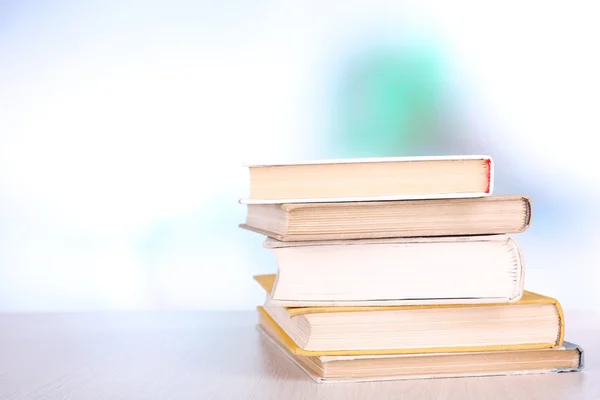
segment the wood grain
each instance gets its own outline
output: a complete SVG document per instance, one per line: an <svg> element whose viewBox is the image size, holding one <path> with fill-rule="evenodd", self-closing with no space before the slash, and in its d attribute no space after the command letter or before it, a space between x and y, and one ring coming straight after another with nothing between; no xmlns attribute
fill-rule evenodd
<svg viewBox="0 0 600 400"><path fill-rule="evenodd" d="M600 399L600 372L598 360L600 353L600 317L591 312L567 312L567 339L583 346L586 352L585 372L541 375L344 384L316 384L289 360L258 335L255 328L256 316L254 312L124 312L120 313L28 314L0 314L0 400L57 399L262 399L478 399Z"/></svg>

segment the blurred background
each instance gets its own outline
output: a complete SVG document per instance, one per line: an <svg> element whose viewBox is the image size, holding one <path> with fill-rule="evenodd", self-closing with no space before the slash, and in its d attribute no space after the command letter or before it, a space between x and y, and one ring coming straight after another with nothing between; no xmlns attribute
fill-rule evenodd
<svg viewBox="0 0 600 400"><path fill-rule="evenodd" d="M31 311L157 309L253 309L265 296L250 277L254 274L277 271L274 259L262 246L263 237L237 228L246 215L238 199L247 195L247 175L242 162L355 157L459 154L490 154L496 162L496 193L529 194L534 209L531 229L518 236L526 260L526 287L558 298L566 309L600 308L600 232L598 148L600 91L597 9L595 2L507 2L289 1L103 1L0 1L0 311Z"/></svg>

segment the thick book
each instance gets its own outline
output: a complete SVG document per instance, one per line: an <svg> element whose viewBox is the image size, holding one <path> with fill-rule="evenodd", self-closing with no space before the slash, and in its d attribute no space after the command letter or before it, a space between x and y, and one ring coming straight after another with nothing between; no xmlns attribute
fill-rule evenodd
<svg viewBox="0 0 600 400"><path fill-rule="evenodd" d="M240 227L283 241L302 241L377 238L477 235L519 233L529 228L532 213L530 199L525 196L498 195L478 198L411 200L355 202L260 204L248 204L246 222Z"/></svg>
<svg viewBox="0 0 600 400"><path fill-rule="evenodd" d="M297 347L288 335L271 319L267 316L260 314L258 328L268 342L276 347L294 362L315 381L321 383L375 381L479 376L534 374L557 372L569 372L580 371L584 366L583 349L577 345L564 341L562 346L547 349L494 351L486 352L445 353L366 355L313 356L298 355Z"/></svg>
<svg viewBox="0 0 600 400"><path fill-rule="evenodd" d="M287 203L310 202L385 200L431 198L478 197L491 195L493 187L493 164L490 156L448 156L444 157L411 157L328 160L288 164L260 164L248 165L250 177L250 194L248 199L240 200L244 203Z"/></svg>
<svg viewBox="0 0 600 400"><path fill-rule="evenodd" d="M305 356L385 354L401 354L484 351L552 348L561 346L564 338L564 314L558 301L552 298L526 291L520 301L512 303L484 304L355 307L283 307L271 305L267 301L263 307L257 307L260 313L273 319L295 343L294 354Z"/></svg>
<svg viewBox="0 0 600 400"><path fill-rule="evenodd" d="M301 242L282 242L268 238L264 245L274 253L278 266L278 276L256 277L264 286L269 279L270 304L284 306L316 306L440 304L497 303L516 301L521 297L523 290L524 265L519 245L515 239L505 235L411 238Z"/></svg>

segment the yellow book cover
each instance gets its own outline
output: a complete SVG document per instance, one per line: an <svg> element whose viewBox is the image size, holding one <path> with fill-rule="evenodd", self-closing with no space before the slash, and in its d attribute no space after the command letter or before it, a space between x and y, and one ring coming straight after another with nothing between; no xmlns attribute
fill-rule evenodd
<svg viewBox="0 0 600 400"><path fill-rule="evenodd" d="M293 354L305 356L348 355L383 354L395 354L461 352L507 350L537 349L557 347L563 345L565 322L564 315L561 305L556 299L531 292L525 291L521 299L513 303L487 304L430 305L379 306L359 307L354 306L350 307L284 307L290 318L308 314L325 313L337 313L352 312L400 310L430 309L476 307L511 307L520 305L545 304L555 305L559 318L559 333L555 343L531 343L504 345L440 348L380 350L345 350L323 351L310 351L302 349L284 332L266 311L263 307L257 307L260 314L273 325L274 330L278 333L282 341ZM270 292L277 275L270 275L260 275L253 277L265 291Z"/></svg>

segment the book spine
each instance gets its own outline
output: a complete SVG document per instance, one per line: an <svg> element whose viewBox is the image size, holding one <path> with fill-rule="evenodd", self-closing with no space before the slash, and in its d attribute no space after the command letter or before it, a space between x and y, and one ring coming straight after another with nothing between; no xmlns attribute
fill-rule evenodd
<svg viewBox="0 0 600 400"><path fill-rule="evenodd" d="M485 191L486 194L491 194L492 192L493 181L492 166L492 160L493 159L489 158L486 160L487 168L487 187Z"/></svg>

